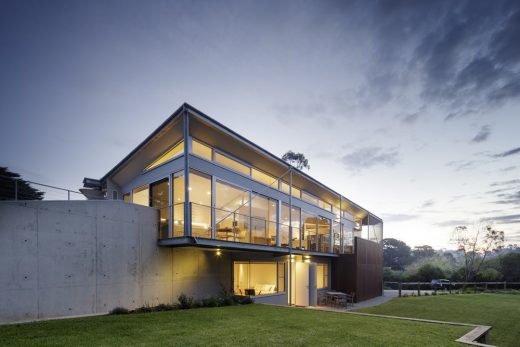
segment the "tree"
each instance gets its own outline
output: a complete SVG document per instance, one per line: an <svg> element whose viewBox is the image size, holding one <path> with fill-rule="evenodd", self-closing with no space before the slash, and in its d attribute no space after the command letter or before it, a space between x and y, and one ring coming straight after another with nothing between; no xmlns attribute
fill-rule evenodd
<svg viewBox="0 0 520 347"><path fill-rule="evenodd" d="M491 252L499 250L503 247L504 241L504 232L496 230L490 225L483 226L481 225L477 225L470 229L465 226L457 226L454 231L452 236L452 240L456 245L458 250L463 252L464 264L463 263L464 281L468 282L473 280L480 269L486 258Z"/></svg>
<svg viewBox="0 0 520 347"><path fill-rule="evenodd" d="M405 265L409 264L411 260L410 248L407 244L402 241L392 238L383 239L383 248L384 266L390 267L394 270L403 270Z"/></svg>
<svg viewBox="0 0 520 347"><path fill-rule="evenodd" d="M303 153L296 153L291 150L288 150L282 157L283 160L289 163L294 166L298 169L301 170L305 168L305 169L310 170L310 166L307 159L306 158Z"/></svg>
<svg viewBox="0 0 520 347"><path fill-rule="evenodd" d="M507 281L514 282L520 281L520 253L508 253L500 257L500 268L505 280Z"/></svg>
<svg viewBox="0 0 520 347"><path fill-rule="evenodd" d="M412 252L413 256L416 260L424 258L431 257L435 255L435 251L431 246L427 245L423 245L423 246L415 246Z"/></svg>
<svg viewBox="0 0 520 347"><path fill-rule="evenodd" d="M445 273L444 272L441 268L431 264L428 263L423 265L419 268L417 272L417 276L416 280L419 281L424 282L428 282L432 280L433 279L441 279L445 277Z"/></svg>
<svg viewBox="0 0 520 347"><path fill-rule="evenodd" d="M38 190L30 186L28 182L24 181L19 174L9 171L7 167L0 167L0 200L14 200L16 196L18 200L42 200L45 193ZM17 194L15 194L15 189L17 189ZM17 180L17 183L14 182Z"/></svg>

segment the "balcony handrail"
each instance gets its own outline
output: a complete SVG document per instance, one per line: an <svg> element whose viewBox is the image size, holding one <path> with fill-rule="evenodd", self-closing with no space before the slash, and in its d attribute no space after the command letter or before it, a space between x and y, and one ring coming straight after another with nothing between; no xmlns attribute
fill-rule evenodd
<svg viewBox="0 0 520 347"><path fill-rule="evenodd" d="M78 194L79 195L83 195L81 192L65 188L58 187L33 181L22 179L24 178L18 177L14 177L2 175L0 175L0 178L3 178L13 180L15 184L15 200L19 200L18 197L18 182L23 182L40 186L48 188L50 188L67 192L67 200L70 200L70 193Z"/></svg>

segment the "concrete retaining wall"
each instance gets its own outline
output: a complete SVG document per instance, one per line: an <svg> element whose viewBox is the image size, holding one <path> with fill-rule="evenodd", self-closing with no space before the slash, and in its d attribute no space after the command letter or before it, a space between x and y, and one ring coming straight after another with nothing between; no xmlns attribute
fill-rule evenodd
<svg viewBox="0 0 520 347"><path fill-rule="evenodd" d="M117 306L131 308L162 303L174 303L181 292L200 298L220 293L222 285L230 288L231 264L229 257L223 256L216 258L215 253L198 249L178 249L157 247L157 233L158 211L151 208L118 201L35 201L21 202L7 201L0 204L0 323L92 314L105 313Z"/></svg>

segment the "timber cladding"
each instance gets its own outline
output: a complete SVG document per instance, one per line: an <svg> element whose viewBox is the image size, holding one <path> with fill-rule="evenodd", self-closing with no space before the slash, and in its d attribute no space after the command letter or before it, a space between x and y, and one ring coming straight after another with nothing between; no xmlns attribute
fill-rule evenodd
<svg viewBox="0 0 520 347"><path fill-rule="evenodd" d="M355 254L344 254L332 261L332 275L331 282L333 290L350 293L354 292L356 302L365 300L382 295L383 279L383 252L381 244L356 237L354 241Z"/></svg>

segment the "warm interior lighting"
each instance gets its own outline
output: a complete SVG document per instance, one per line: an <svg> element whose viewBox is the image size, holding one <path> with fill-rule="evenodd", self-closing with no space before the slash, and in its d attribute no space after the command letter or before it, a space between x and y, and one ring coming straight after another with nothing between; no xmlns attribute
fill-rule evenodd
<svg viewBox="0 0 520 347"><path fill-rule="evenodd" d="M220 249L217 249L216 252L216 256L221 256L222 253Z"/></svg>
<svg viewBox="0 0 520 347"><path fill-rule="evenodd" d="M168 150L144 169L144 171L148 171L182 154L184 149L184 142L182 141L176 145Z"/></svg>

